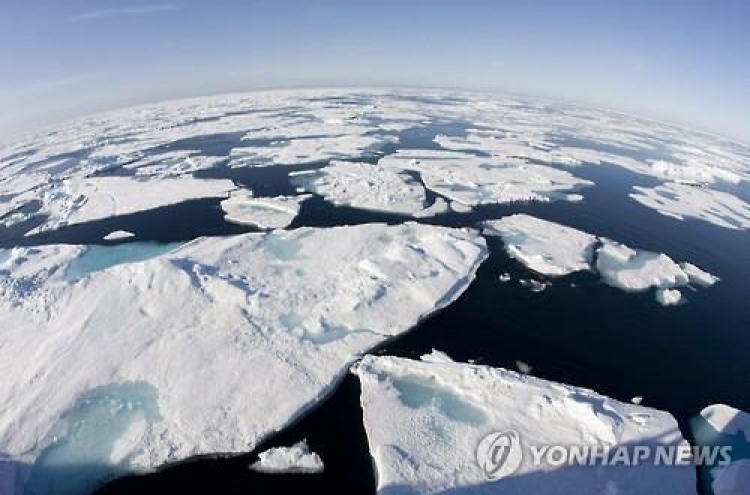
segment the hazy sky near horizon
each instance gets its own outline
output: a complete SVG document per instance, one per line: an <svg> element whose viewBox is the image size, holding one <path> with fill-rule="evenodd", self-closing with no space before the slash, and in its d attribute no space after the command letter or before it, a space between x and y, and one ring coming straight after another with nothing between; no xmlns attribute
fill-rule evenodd
<svg viewBox="0 0 750 495"><path fill-rule="evenodd" d="M476 89L564 99L690 125L750 143L750 3L745 0L632 0L628 1L566 0L244 0L0 0L0 142L57 121L108 109L173 98L262 88L342 86L413 86Z"/></svg>

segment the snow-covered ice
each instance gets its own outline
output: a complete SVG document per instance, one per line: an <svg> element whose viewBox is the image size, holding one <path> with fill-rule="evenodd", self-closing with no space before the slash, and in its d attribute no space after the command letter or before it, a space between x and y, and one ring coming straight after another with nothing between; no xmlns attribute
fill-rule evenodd
<svg viewBox="0 0 750 495"><path fill-rule="evenodd" d="M633 188L635 192L630 195L636 201L665 215L682 220L689 217L700 219L718 226L733 229L750 229L750 205L734 195L705 187L673 183L669 183L652 188L641 187L637 186Z"/></svg>
<svg viewBox="0 0 750 495"><path fill-rule="evenodd" d="M334 204L351 206L359 208L408 215L414 215L425 210L426 193L421 184L405 172L370 164L339 161L332 161L330 165L317 170L294 173L291 177L292 183L302 190L319 194Z"/></svg>
<svg viewBox="0 0 750 495"><path fill-rule="evenodd" d="M530 446L581 445L609 447L644 445L687 446L675 419L666 412L617 401L585 389L554 383L507 370L438 360L416 361L393 357L366 356L354 369L361 382L364 422L371 454L375 464L378 494L485 493L522 494L596 493L626 495L695 494L695 472L693 468L657 467L644 463L636 467L608 466L577 466L553 467L544 460L542 465L533 464ZM489 482L476 460L477 445L487 434L505 431L515 431L525 452L515 473L495 483Z"/></svg>
<svg viewBox="0 0 750 495"><path fill-rule="evenodd" d="M483 223L483 234L501 237L509 256L516 259L535 272L549 276L559 276L590 269L597 241L596 237L573 228L546 221L524 214L518 214Z"/></svg>
<svg viewBox="0 0 750 495"><path fill-rule="evenodd" d="M261 472L272 473L322 473L324 470L324 463L318 454L311 451L306 441L303 440L290 447L280 447L272 448L259 454L259 460L250 466L250 469Z"/></svg>
<svg viewBox="0 0 750 495"><path fill-rule="evenodd" d="M708 466L704 468L704 476L714 495L745 495L750 484L750 414L727 405L721 404L714 404L703 409L700 414L691 420L691 429L697 446L708 446L731 447L731 462L727 465Z"/></svg>
<svg viewBox="0 0 750 495"><path fill-rule="evenodd" d="M488 252L484 240L475 231L411 224L395 226L372 224L328 229L309 228L197 240L147 261L113 266L71 282L63 269L82 253L79 247L18 248L1 256L0 315L5 327L0 337L0 452L15 468L3 468L4 484L13 483L18 494L26 479L64 493L70 487L63 478L49 481L61 459L70 466L100 466L74 483L90 487L105 476L204 454L249 451L269 434L284 427L323 398L362 352L413 327L424 317L454 301L468 285ZM82 420L88 426L80 431L69 426ZM100 439L94 450L82 448L95 438Z"/></svg>
<svg viewBox="0 0 750 495"><path fill-rule="evenodd" d="M273 229L284 228L290 225L299 213L302 203L311 197L310 195L286 196L255 198L250 191L245 190L233 192L228 199L221 202L221 207L225 214L225 219L230 222L245 225L251 225L263 229Z"/></svg>
<svg viewBox="0 0 750 495"><path fill-rule="evenodd" d="M656 293L656 297L657 301L663 306L673 306L679 304L682 300L682 294L679 290L675 289L658 289Z"/></svg>
<svg viewBox="0 0 750 495"><path fill-rule="evenodd" d="M500 236L509 255L531 270L546 276L563 276L577 271L590 270L599 274L606 284L626 291L639 292L656 288L656 300L663 305L674 305L684 300L678 288L691 284L708 288L720 279L690 263L677 263L665 254L633 249L618 242L589 234L573 228L524 214L518 214L483 222L483 235ZM521 284L535 292L543 291L549 284L532 279L522 279Z"/></svg>
<svg viewBox="0 0 750 495"><path fill-rule="evenodd" d="M602 245L597 251L596 268L606 283L615 287L628 291L643 291L651 288L666 289L688 285L689 277L678 264L665 254L632 249L620 243L606 239L602 239Z"/></svg>
<svg viewBox="0 0 750 495"><path fill-rule="evenodd" d="M509 163L499 159L479 157L473 154L449 151L411 150L401 150L394 154L381 158L377 165L399 171L406 170L419 173L422 180L427 188L457 203L470 207L483 204L506 203L517 201L549 201L557 199L579 199L568 197L568 193L574 192L583 187L593 185L590 181L578 178L566 171L540 165L520 163Z"/></svg>
<svg viewBox="0 0 750 495"><path fill-rule="evenodd" d="M42 211L49 215L49 219L39 228L32 232L37 232L106 218L118 215L125 215L174 204L193 199L226 197L228 193L236 188L233 182L228 180L203 180L186 176L153 180L141 180L124 177L97 177L81 179L71 179L51 187L40 196L44 204Z"/></svg>
<svg viewBox="0 0 750 495"><path fill-rule="evenodd" d="M131 232L122 230L118 230L109 233L103 237L103 240L110 241L121 240L131 238L136 235Z"/></svg>

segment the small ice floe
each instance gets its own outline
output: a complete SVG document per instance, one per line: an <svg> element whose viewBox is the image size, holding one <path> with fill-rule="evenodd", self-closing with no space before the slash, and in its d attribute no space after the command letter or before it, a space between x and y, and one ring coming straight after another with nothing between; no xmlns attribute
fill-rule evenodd
<svg viewBox="0 0 750 495"><path fill-rule="evenodd" d="M580 271L592 271L599 274L606 284L626 291L637 292L655 289L657 301L664 305L675 305L685 301L678 288L692 284L709 287L720 279L690 263L677 263L665 254L634 249L612 240L592 235L570 227L543 220L524 214L517 214L496 220L483 222L483 235L500 236L509 255L534 272L551 277L568 275ZM528 279L522 279L521 283L533 290L543 290L539 283L534 283Z"/></svg>
<svg viewBox="0 0 750 495"><path fill-rule="evenodd" d="M316 474L324 472L324 464L320 456L316 453L311 451L306 440L304 440L290 447L280 447L272 448L259 454L259 460L248 467L252 470L267 473L295 473Z"/></svg>
<svg viewBox="0 0 750 495"><path fill-rule="evenodd" d="M499 278L500 282L506 283L512 280L512 277L510 273L509 272L505 272L501 274L500 274Z"/></svg>
<svg viewBox="0 0 750 495"><path fill-rule="evenodd" d="M673 306L679 304L683 301L683 297L681 292L676 289L658 289L656 293L656 298L657 302L663 306Z"/></svg>
<svg viewBox="0 0 750 495"><path fill-rule="evenodd" d="M244 225L256 226L261 229L278 229L287 227L292 223L299 213L302 203L310 198L310 195L287 196L281 196L266 198L255 198L250 191L236 191L227 199L221 202L221 207L225 214L225 219L229 222Z"/></svg>
<svg viewBox="0 0 750 495"><path fill-rule="evenodd" d="M118 230L110 233L104 236L102 240L111 241L122 240L130 238L135 237L135 234L131 232L122 230Z"/></svg>
<svg viewBox="0 0 750 495"><path fill-rule="evenodd" d="M590 269L597 237L572 228L523 214L518 214L495 220L485 222L483 231L485 235L501 237L509 256L519 261L533 271L548 276L559 276Z"/></svg>

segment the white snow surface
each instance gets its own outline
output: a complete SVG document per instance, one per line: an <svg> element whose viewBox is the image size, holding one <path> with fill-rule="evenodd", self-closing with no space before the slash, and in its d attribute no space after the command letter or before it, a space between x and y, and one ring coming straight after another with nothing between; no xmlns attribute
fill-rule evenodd
<svg viewBox="0 0 750 495"><path fill-rule="evenodd" d="M317 453L311 452L307 442L304 440L290 447L278 447L272 448L259 454L259 460L250 466L250 469L261 472L272 473L322 473L324 470L324 463Z"/></svg>
<svg viewBox="0 0 750 495"><path fill-rule="evenodd" d="M707 407L702 410L700 414L715 430L723 434L735 436L740 434L744 436L746 442L750 443L750 413L745 412L724 404L716 404Z"/></svg>
<svg viewBox="0 0 750 495"><path fill-rule="evenodd" d="M427 188L457 203L470 207L483 204L504 203L519 201L538 201L547 202L555 199L580 200L577 195L569 194L583 187L593 185L590 181L578 178L566 171L541 165L505 161L495 158L487 158L467 153L448 151L410 150L402 150L380 159L378 165L400 171L406 170L419 173L422 180Z"/></svg>
<svg viewBox="0 0 750 495"><path fill-rule="evenodd" d="M653 287L659 289L668 289L689 284L689 277L678 264L665 254L632 249L620 243L607 239L602 239L602 244L597 253L596 267L606 283L627 291L643 291Z"/></svg>
<svg viewBox="0 0 750 495"><path fill-rule="evenodd" d="M97 177L66 180L45 190L40 197L44 205L42 210L51 217L44 224L30 233L55 229L63 226L83 223L119 215L125 215L174 204L193 199L226 197L228 193L236 188L233 182L228 180L202 180L187 176L182 176L155 180L141 180L125 177Z"/></svg>
<svg viewBox="0 0 750 495"><path fill-rule="evenodd" d="M90 466L117 466L118 472L155 466L201 454L250 451L261 439L290 423L329 392L357 356L376 345L411 328L430 313L449 304L465 290L487 253L485 241L474 231L410 224L391 226L370 224L352 227L286 231L197 240L148 261L118 265L71 282L64 277L63 269L82 249L61 245L1 251L0 317L4 329L0 338L0 448L4 461L2 484L15 484L12 493L20 493L24 481L40 488L77 481L53 478L57 462ZM86 491L107 472L96 472L72 489Z"/></svg>
<svg viewBox="0 0 750 495"><path fill-rule="evenodd" d="M369 164L339 161L332 161L329 165L321 169L292 174L292 183L302 190L318 194L335 204L353 206L359 208L408 215L416 215L425 210L426 195L424 187L404 172Z"/></svg>
<svg viewBox="0 0 750 495"><path fill-rule="evenodd" d="M583 270L590 270L597 241L597 237L573 228L547 221L525 214L517 214L483 223L483 235L501 236L508 255L516 259L535 272L549 276L560 276Z"/></svg>
<svg viewBox="0 0 750 495"><path fill-rule="evenodd" d="M284 196L255 198L250 191L245 190L233 192L228 199L221 202L221 207L225 214L225 219L230 222L245 225L251 225L263 229L273 229L284 228L290 225L299 213L302 203L311 197L310 195Z"/></svg>
<svg viewBox="0 0 750 495"><path fill-rule="evenodd" d="M491 432L516 431L525 450L531 445L580 445L617 447L623 445L687 445L674 418L665 412L614 400L585 389L554 383L507 370L431 359L427 362L393 357L368 355L354 368L362 386L361 402L370 451L375 462L378 494L499 493L511 495L577 493L656 495L695 494L695 472L693 468L658 467L642 464L635 468L534 465L530 450L525 451L518 471L500 481L489 482L476 461L475 452L481 439Z"/></svg>

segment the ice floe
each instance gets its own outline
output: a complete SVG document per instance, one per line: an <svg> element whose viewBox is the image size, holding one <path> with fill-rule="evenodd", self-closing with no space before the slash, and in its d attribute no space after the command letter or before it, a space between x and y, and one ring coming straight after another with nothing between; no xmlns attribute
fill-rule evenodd
<svg viewBox="0 0 750 495"><path fill-rule="evenodd" d="M556 199L580 200L576 195L569 199L569 194L585 186L594 185L589 181L578 178L568 172L543 165L510 163L501 160L452 151L404 150L380 159L378 165L400 171L406 170L418 173L427 188L457 203L470 207L483 204L506 203L517 201L550 201Z"/></svg>
<svg viewBox="0 0 750 495"><path fill-rule="evenodd" d="M750 485L750 414L727 405L721 404L716 404L707 407L697 416L691 420L691 429L697 446L706 447L715 447L729 449L729 460L715 457L712 462L702 468L704 477L703 482L705 491L714 495L741 495L747 493L747 489Z"/></svg>
<svg viewBox="0 0 750 495"><path fill-rule="evenodd" d="M549 276L559 276L590 269L597 241L596 237L573 228L542 220L523 214L519 214L492 221L484 222L484 235L500 236L504 243L507 253L535 272Z"/></svg>
<svg viewBox="0 0 750 495"><path fill-rule="evenodd" d="M54 229L62 226L83 223L119 215L125 215L174 204L193 199L226 197L228 193L236 188L233 182L228 180L204 180L186 177L162 178L155 180L140 180L124 177L97 177L81 179L71 179L55 185L41 193L40 198L43 203L42 212L50 216L46 222L31 233Z"/></svg>
<svg viewBox="0 0 750 495"><path fill-rule="evenodd" d="M131 238L136 235L131 232L122 230L118 230L109 233L103 237L103 240L109 241L113 241L126 239Z"/></svg>
<svg viewBox="0 0 750 495"><path fill-rule="evenodd" d="M421 184L405 172L366 163L360 163L333 161L330 165L318 170L295 173L291 177L292 183L304 191L316 193L337 205L346 205L364 209L382 211L407 215L417 214L425 209L426 193Z"/></svg>
<svg viewBox="0 0 750 495"><path fill-rule="evenodd" d="M732 194L704 187L673 183L669 183L652 188L640 187L636 186L630 196L636 201L665 215L682 220L686 218L697 218L721 227L736 229L750 229L750 205Z"/></svg>
<svg viewBox="0 0 750 495"><path fill-rule="evenodd" d="M225 214L225 219L229 222L245 225L255 226L262 229L273 229L284 228L290 225L299 213L302 203L311 197L310 195L286 196L255 198L250 191L245 190L233 192L228 199L221 202L221 207Z"/></svg>
<svg viewBox="0 0 750 495"><path fill-rule="evenodd" d="M311 452L307 442L304 440L290 447L280 447L272 448L259 454L259 460L251 465L250 469L261 472L270 473L322 473L324 470L324 463L318 454Z"/></svg>
<svg viewBox="0 0 750 495"><path fill-rule="evenodd" d="M394 226L370 224L352 227L294 230L200 239L146 261L108 267L71 282L63 271L82 252L80 247L57 246L1 251L0 315L4 329L0 337L0 444L5 480L18 494L26 481L64 494L71 485L55 476L60 463L88 466L73 488L81 493L108 476L203 454L251 451L264 437L284 427L324 397L361 353L413 327L424 317L454 301L468 285L488 252L483 239L474 231L413 224Z"/></svg>
<svg viewBox="0 0 750 495"><path fill-rule="evenodd" d="M627 291L640 292L655 288L657 301L663 305L674 305L684 300L677 288L693 284L708 288L720 279L688 262L679 264L665 254L634 249L612 240L595 236L570 227L543 220L524 214L516 214L496 220L483 222L483 234L491 236L500 236L509 255L531 270L546 276L561 276L588 269L599 274L604 282L611 286ZM547 283L529 279L522 279L521 283L537 293L547 287Z"/></svg>
<svg viewBox="0 0 750 495"><path fill-rule="evenodd" d="M695 470L691 467L654 466L645 462L636 467L572 465L553 465L547 457L541 456L541 463L535 463L532 448L573 445L606 448L611 452L637 445L648 446L688 447L674 418L666 412L617 401L585 389L554 383L507 370L431 359L427 362L393 357L366 356L354 369L362 385L361 401L370 451L375 463L378 494L418 493L423 494L451 493L556 494L560 493L675 494L695 494ZM481 466L483 438L508 432L515 439L506 461L508 466L516 469L500 481L493 482Z"/></svg>
<svg viewBox="0 0 750 495"><path fill-rule="evenodd" d="M657 301L663 306L671 306L679 304L682 300L682 294L679 290L675 289L658 289L656 293L656 297Z"/></svg>

